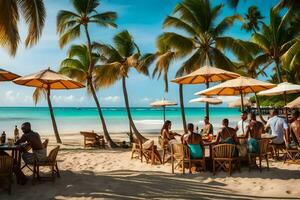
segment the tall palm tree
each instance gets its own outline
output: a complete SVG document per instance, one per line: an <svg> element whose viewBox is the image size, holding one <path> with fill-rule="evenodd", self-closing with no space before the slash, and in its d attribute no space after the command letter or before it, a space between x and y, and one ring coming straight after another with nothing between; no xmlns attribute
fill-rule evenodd
<svg viewBox="0 0 300 200"><path fill-rule="evenodd" d="M295 38L300 32L300 26L291 26L289 22L282 23L283 18L280 16L279 12L272 8L270 11L270 24L268 25L262 24L262 33L254 33L252 37L252 41L258 45L262 49L263 53L260 56L256 57L255 62L258 64L263 64L264 66L262 70L264 70L272 64L274 63L275 65L276 74L278 82L281 83L283 79L282 78L281 67L282 69L282 62L281 58L286 52L295 42Z"/></svg>
<svg viewBox="0 0 300 200"><path fill-rule="evenodd" d="M126 30L121 32L114 36L113 40L114 46L102 44L98 44L99 51L106 59L103 65L95 70L96 76L95 83L97 87L107 87L115 83L116 81L121 80L125 104L128 117L130 125L137 139L141 141L147 140L140 134L133 121L131 113L130 108L127 89L126 84L126 80L128 79L130 70L133 69L140 73L148 76L148 69L149 65L153 62L153 58L151 54L147 54L141 57L140 51L129 32Z"/></svg>
<svg viewBox="0 0 300 200"><path fill-rule="evenodd" d="M248 8L248 12L246 13L244 18L245 22L243 24L241 28L242 29L246 30L248 32L253 32L255 33L260 30L260 26L259 25L264 23L263 20L264 18L261 14L257 7L258 6L252 6Z"/></svg>
<svg viewBox="0 0 300 200"><path fill-rule="evenodd" d="M72 45L69 50L68 53L68 58L67 58L61 62L61 67L59 72L77 80L84 84L86 84L88 75L89 62L90 62L88 53L88 49L86 45ZM108 132L103 114L101 109L98 110L100 116L104 134L105 139L110 147L115 147L117 146L113 141L110 136ZM94 70L99 67L98 65L101 58L101 56L95 53L92 53L92 61L94 66ZM88 89L88 93L90 93L90 88L86 88Z"/></svg>
<svg viewBox="0 0 300 200"><path fill-rule="evenodd" d="M86 83L87 87L91 93L93 97L97 107L99 116L101 120L102 125L105 135L109 135L106 129L105 130L106 124L102 113L101 106L96 93L95 87L93 83L94 62L92 62L92 43L90 38L89 29L89 25L94 24L98 26L105 27L116 27L118 26L114 23L117 17L116 12L107 12L99 13L96 9L100 4L100 0L72 0L72 4L75 10L75 12L64 10L60 11L57 16L57 31L60 36L59 42L61 49L68 43L76 38L80 37L82 27L85 34L87 41L87 46L89 65L87 70ZM115 146L111 142L112 147Z"/></svg>
<svg viewBox="0 0 300 200"><path fill-rule="evenodd" d="M163 24L163 28L175 28L176 32L164 32L158 39L158 43L162 44L163 43L168 44L169 47L177 50L180 55L188 55L188 59L184 61L182 66L177 75L183 75L191 72L197 69L201 66L207 64L229 70L233 69L234 65L226 55L220 50L219 46L225 47L226 46L235 46L235 51L238 52L243 47L238 44L240 43L228 42L229 40L234 42L234 39L230 37L226 37L222 36L226 30L230 28L237 19L242 20L242 16L236 15L230 16L220 20L217 19L223 7L222 4L212 7L208 0L183 0L182 2L177 4L171 16L167 16ZM206 113L208 113L208 102L206 105ZM209 85L207 82L206 86L208 89ZM181 90L182 86L180 86ZM182 101L181 105L183 105Z"/></svg>
<svg viewBox="0 0 300 200"><path fill-rule="evenodd" d="M40 37L41 36L44 25L46 14L45 8L43 0L30 0L32 1L24 0L1 0L0 3L0 46L1 46L9 50L10 55L15 56L20 39L18 28L18 23L20 19L20 14L21 14L25 22L28 26L28 33L25 42L25 47L30 47L36 44Z"/></svg>

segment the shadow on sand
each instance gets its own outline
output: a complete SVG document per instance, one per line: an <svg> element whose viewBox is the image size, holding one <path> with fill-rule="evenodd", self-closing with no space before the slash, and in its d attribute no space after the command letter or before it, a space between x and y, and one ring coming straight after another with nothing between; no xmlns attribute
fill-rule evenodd
<svg viewBox="0 0 300 200"><path fill-rule="evenodd" d="M137 171L120 170L100 173L95 173L91 171L82 171L79 173L68 171L61 171L61 178L57 179L55 183L42 182L32 186L30 182L25 186L21 186L14 184L13 189L13 193L10 197L1 190L0 197L1 200L10 199L62 199L68 198L91 199L97 198L120 199L208 199L257 199L261 198L266 199L283 199L278 197L254 196L236 194L232 191L223 188L224 184L208 179L212 174L208 172L204 173L200 173L193 175L183 175L179 174L175 175L161 172L145 172ZM258 171L251 171L250 173L245 169L240 173L233 174L233 177L243 177L247 178L251 174L252 179L254 177L278 179L284 179L296 178L300 179L300 172L288 170L288 174L285 169L272 168L272 173L267 171L261 173ZM215 177L227 177L226 173L220 173ZM298 199L296 198L284 198L287 199ZM208 183L203 183L204 180Z"/></svg>

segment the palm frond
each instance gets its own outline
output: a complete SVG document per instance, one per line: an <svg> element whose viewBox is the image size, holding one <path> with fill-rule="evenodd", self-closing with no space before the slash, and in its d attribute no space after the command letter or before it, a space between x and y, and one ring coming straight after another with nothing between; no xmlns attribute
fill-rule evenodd
<svg viewBox="0 0 300 200"><path fill-rule="evenodd" d="M33 94L33 100L35 105L37 105L37 104L40 100L43 95L44 95L45 98L46 96L46 90L43 88L36 88Z"/></svg>
<svg viewBox="0 0 300 200"><path fill-rule="evenodd" d="M64 10L60 10L62 11L59 11L56 18L57 18L57 22L56 26L57 28L57 32L60 34L64 33L66 29L74 27L78 22L79 24L80 17L81 19L80 15L77 14L73 12Z"/></svg>
<svg viewBox="0 0 300 200"><path fill-rule="evenodd" d="M166 16L168 17L164 20L163 24L163 28L172 27L174 27L185 31L191 35L193 36L197 34L193 27L189 24L185 22L178 18L171 16Z"/></svg>
<svg viewBox="0 0 300 200"><path fill-rule="evenodd" d="M109 87L122 77L121 74L122 74L121 70L121 63L115 62L113 63L106 64L102 65L99 65L95 67L94 75L95 79L94 78L94 83L97 89L102 88Z"/></svg>
<svg viewBox="0 0 300 200"><path fill-rule="evenodd" d="M234 15L232 16L226 17L216 26L214 30L214 34L217 36L222 34L232 26L236 19L237 20L243 21L243 18L239 15Z"/></svg>
<svg viewBox="0 0 300 200"><path fill-rule="evenodd" d="M61 48L62 48L69 42L79 37L80 37L80 24L77 25L73 27L63 34L61 36L59 40L60 49Z"/></svg>

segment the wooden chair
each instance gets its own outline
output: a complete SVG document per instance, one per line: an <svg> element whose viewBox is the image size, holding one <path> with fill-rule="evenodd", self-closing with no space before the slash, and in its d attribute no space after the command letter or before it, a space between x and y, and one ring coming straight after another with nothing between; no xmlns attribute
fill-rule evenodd
<svg viewBox="0 0 300 200"><path fill-rule="evenodd" d="M280 159L280 156L284 156L284 153L286 148L285 144L279 144L271 143L270 145L271 151L271 153L272 157L278 160Z"/></svg>
<svg viewBox="0 0 300 200"><path fill-rule="evenodd" d="M185 174L185 164L188 164L189 166L189 159L188 161L186 154L185 156L186 151L184 145L180 143L172 143L170 144L171 150L171 156L172 172L174 175L174 169L181 165L183 174Z"/></svg>
<svg viewBox="0 0 300 200"><path fill-rule="evenodd" d="M51 175L50 180L54 182L55 180L55 175L58 177L60 177L59 171L56 158L57 158L58 153L60 146L58 146L56 147L50 151L49 155L43 160L37 160L36 158L34 163L33 170L33 181L35 181L35 179L41 180L40 173L40 167L50 167L51 171ZM43 179L46 179L50 177L48 177L43 177Z"/></svg>
<svg viewBox="0 0 300 200"><path fill-rule="evenodd" d="M166 160L166 157L168 153L168 148L169 150L168 146L168 142L166 142L160 135L158 138L158 142L160 146L160 147L163 151L162 161L163 165L166 161L167 162L168 159Z"/></svg>
<svg viewBox="0 0 300 200"><path fill-rule="evenodd" d="M267 169L269 170L268 154L269 144L269 140L267 139L261 139L257 141L258 145L258 148L259 152L257 153L250 153L248 152L249 170L250 171L252 166L257 167L261 170L259 171L262 172L262 164L261 164L263 159L265 159L267 164ZM259 167L256 163L256 158L259 158Z"/></svg>
<svg viewBox="0 0 300 200"><path fill-rule="evenodd" d="M146 163L150 163L148 162L151 161L151 165L153 165L157 163L158 161L160 165L161 164L163 163L160 155L157 149L157 146L153 144L149 147L145 148L144 143L142 144L140 144L142 148L142 157L144 157L146 161Z"/></svg>
<svg viewBox="0 0 300 200"><path fill-rule="evenodd" d="M193 173L191 172L192 164L198 165L196 164L199 164L204 172L205 171L206 171L205 153L205 151L204 149L203 155L204 156L200 159L191 158L190 150L188 146L185 146L184 148L186 152L185 154L187 157L187 158L189 165L189 173Z"/></svg>
<svg viewBox="0 0 300 200"><path fill-rule="evenodd" d="M5 183L7 180L7 186L8 184L7 190L10 195L11 193L12 178L13 174L13 158L9 156L5 155L1 155L0 158L0 177L1 183Z"/></svg>
<svg viewBox="0 0 300 200"><path fill-rule="evenodd" d="M133 139L132 143L132 147L131 158L132 160L133 158L141 160L142 163L143 159L142 146L142 143L136 139Z"/></svg>
<svg viewBox="0 0 300 200"><path fill-rule="evenodd" d="M49 139L45 139L43 143L42 144L43 148L46 149L47 149L48 143L49 143ZM28 163L24 163L24 165L20 168L22 169L26 167L31 171L33 172L33 168L32 170ZM28 144L25 148L26 152L28 152L31 148L30 144L29 146Z"/></svg>
<svg viewBox="0 0 300 200"><path fill-rule="evenodd" d="M92 132L80 132L84 137L84 148L89 147L94 147L105 148L105 144L104 137L101 135L96 134L98 133Z"/></svg>
<svg viewBox="0 0 300 200"><path fill-rule="evenodd" d="M293 164L294 163L300 163L300 148L298 145L293 148L291 148L287 146L286 147L284 154L284 162L285 164L287 160L291 160Z"/></svg>
<svg viewBox="0 0 300 200"><path fill-rule="evenodd" d="M230 176L231 176L233 168L232 165L238 169L240 173L240 159L239 157L235 157L234 155L236 151L236 145L228 144L219 144L212 147L212 151L213 167L213 174L215 175L217 170L218 171L219 171L223 169L224 171L228 171Z"/></svg>

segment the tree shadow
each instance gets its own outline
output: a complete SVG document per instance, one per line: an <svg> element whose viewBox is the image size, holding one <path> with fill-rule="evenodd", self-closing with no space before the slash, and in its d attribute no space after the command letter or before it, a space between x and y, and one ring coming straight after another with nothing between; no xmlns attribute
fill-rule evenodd
<svg viewBox="0 0 300 200"><path fill-rule="evenodd" d="M176 175L160 172L147 172L124 170L120 170L100 173L96 173L87 170L78 172L62 171L60 179L56 179L56 183L45 182L41 182L34 185L28 184L25 186L14 185L13 189L13 193L10 197L6 194L0 194L0 199L54 199L77 198L86 198L90 199L97 198L120 199L207 199L257 199L261 198L266 199L283 199L279 197L255 196L236 194L232 191L224 188L225 184L214 181L213 180L208 183L203 183L203 181L212 176L210 173L201 173L193 175L185 174L187 175L176 174ZM242 177L243 173L234 175ZM275 173L284 173L280 170ZM220 173L221 176L225 175L225 173ZM298 199L296 198L284 198L287 199ZM265 173L260 174L264 175Z"/></svg>

